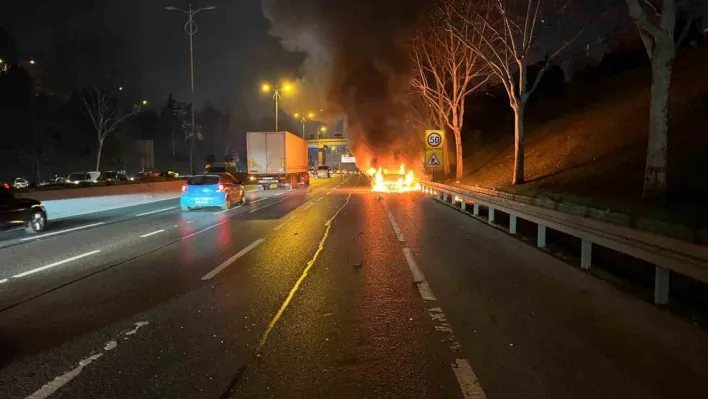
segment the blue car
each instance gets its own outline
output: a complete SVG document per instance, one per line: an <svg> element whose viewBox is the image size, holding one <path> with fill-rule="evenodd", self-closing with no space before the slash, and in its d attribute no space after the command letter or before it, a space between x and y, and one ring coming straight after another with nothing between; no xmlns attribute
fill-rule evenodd
<svg viewBox="0 0 708 399"><path fill-rule="evenodd" d="M226 210L237 204L246 205L245 191L240 182L229 173L219 173L217 174L207 174L194 176L190 177L182 188L180 203L182 211L188 211L196 208L217 207Z"/></svg>

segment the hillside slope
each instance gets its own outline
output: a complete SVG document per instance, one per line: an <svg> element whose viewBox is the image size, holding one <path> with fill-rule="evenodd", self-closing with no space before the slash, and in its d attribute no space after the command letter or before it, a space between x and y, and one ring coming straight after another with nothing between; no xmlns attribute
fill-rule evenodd
<svg viewBox="0 0 708 399"><path fill-rule="evenodd" d="M564 94L553 99L541 101L527 111L526 160L526 185L510 186L513 163L513 130L506 128L504 132L495 132L499 138L466 150L465 177L462 183L534 195L544 193L571 198L584 198L589 202L602 205L636 203L641 199L643 175L647 141L651 74L649 68L638 68L594 83L571 83L565 87ZM708 184L708 45L697 49L686 50L680 54L675 66L670 109L669 166L670 204L674 207L692 207L707 204ZM544 122L535 122L533 112L542 112L546 114L555 107L568 110L568 102L581 102L582 106L553 116Z"/></svg>

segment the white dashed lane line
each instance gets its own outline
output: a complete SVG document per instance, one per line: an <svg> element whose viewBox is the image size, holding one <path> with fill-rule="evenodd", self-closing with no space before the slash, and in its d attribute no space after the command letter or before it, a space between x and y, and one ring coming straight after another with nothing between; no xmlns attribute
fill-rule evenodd
<svg viewBox="0 0 708 399"><path fill-rule="evenodd" d="M97 250L79 255L40 267L12 276L14 278L19 278L58 266L80 259L86 257L96 254L101 252L101 250Z"/></svg>
<svg viewBox="0 0 708 399"><path fill-rule="evenodd" d="M430 287L423 274L420 270L410 249L407 247L403 249L404 255L406 259L410 269L414 277L414 280L420 292L422 298L427 301L435 301L436 299Z"/></svg>
<svg viewBox="0 0 708 399"><path fill-rule="evenodd" d="M442 310L438 305L428 310L428 311L437 332L444 335L443 341L449 343L449 347L455 358L455 363L451 363L452 370L455 376L461 391L465 399L486 399L486 395L467 359L461 357L460 351L461 347L455 336L454 332ZM414 281L419 290L421 296L423 300L429 303L434 303L437 301L422 271L418 266L411 248L406 246L403 249L404 256L412 273ZM388 207L384 204L384 210L397 237L400 242L405 241L400 229Z"/></svg>
<svg viewBox="0 0 708 399"><path fill-rule="evenodd" d="M254 242L227 260L207 274L201 278L204 280L210 280L237 260L246 254L251 250L259 245L265 241L265 239L259 239Z"/></svg>
<svg viewBox="0 0 708 399"><path fill-rule="evenodd" d="M283 222L274 228L273 230L276 231L280 230L283 227L288 223L296 218L296 215L292 215L289 217Z"/></svg>
<svg viewBox="0 0 708 399"><path fill-rule="evenodd" d="M154 214L171 210L178 208L176 207L170 207L168 208L158 209L158 210L136 214L135 217L147 216L148 215Z"/></svg>
<svg viewBox="0 0 708 399"><path fill-rule="evenodd" d="M140 236L140 238L144 238L149 237L154 235L159 234L165 231L165 229L161 229L161 230L154 231L150 233L145 234Z"/></svg>
<svg viewBox="0 0 708 399"><path fill-rule="evenodd" d="M116 349L121 339L124 341L128 339L133 335L137 333L140 328L149 324L148 320L135 323L134 329L124 333L123 337L119 336L112 340L104 344L101 352L95 353L79 361L77 366L73 369L55 378L24 399L46 399L50 397L57 391L82 373L83 369L87 367L99 359L109 351Z"/></svg>
<svg viewBox="0 0 708 399"><path fill-rule="evenodd" d="M80 230L89 228L99 226L104 224L104 222L96 223L77 227L58 231L39 235L34 236L21 239L20 241L26 241L33 240L56 235L63 234L68 232Z"/></svg>

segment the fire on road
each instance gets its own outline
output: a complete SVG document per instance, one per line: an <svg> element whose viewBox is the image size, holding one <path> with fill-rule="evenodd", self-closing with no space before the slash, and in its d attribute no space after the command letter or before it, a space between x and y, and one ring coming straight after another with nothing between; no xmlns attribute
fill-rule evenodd
<svg viewBox="0 0 708 399"><path fill-rule="evenodd" d="M406 171L405 165L401 164L398 171L391 171L387 169L379 167L378 169L371 167L368 172L372 183L372 191L378 192L398 193L416 191L420 191L421 187L419 182L412 170Z"/></svg>

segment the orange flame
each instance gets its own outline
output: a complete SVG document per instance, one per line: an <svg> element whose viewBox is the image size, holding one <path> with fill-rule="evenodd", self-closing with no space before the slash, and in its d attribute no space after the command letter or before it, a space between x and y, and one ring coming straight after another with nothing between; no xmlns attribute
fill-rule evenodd
<svg viewBox="0 0 708 399"><path fill-rule="evenodd" d="M405 165L402 164L399 169L397 174L391 175L387 169L377 168L379 169L371 168L369 170L369 174L372 179L372 191L378 192L398 193L416 191L420 191L421 187L417 180L413 171L411 170L407 172L406 171Z"/></svg>

